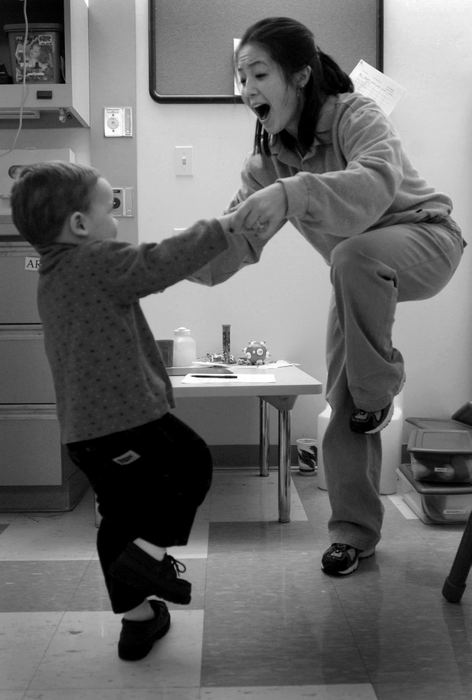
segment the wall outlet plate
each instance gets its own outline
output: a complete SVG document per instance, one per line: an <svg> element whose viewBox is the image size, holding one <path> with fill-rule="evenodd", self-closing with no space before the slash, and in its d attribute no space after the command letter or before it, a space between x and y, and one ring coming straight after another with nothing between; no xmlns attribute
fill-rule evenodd
<svg viewBox="0 0 472 700"><path fill-rule="evenodd" d="M133 194L134 188L130 187L120 187L116 188L113 188L113 217L130 217L134 216L134 201Z"/></svg>
<svg viewBox="0 0 472 700"><path fill-rule="evenodd" d="M132 112L132 107L104 107L104 135L107 137L130 137L133 135Z"/></svg>

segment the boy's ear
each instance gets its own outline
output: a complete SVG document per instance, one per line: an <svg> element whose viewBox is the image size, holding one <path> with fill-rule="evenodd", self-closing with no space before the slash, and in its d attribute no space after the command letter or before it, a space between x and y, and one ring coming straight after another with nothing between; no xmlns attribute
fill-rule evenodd
<svg viewBox="0 0 472 700"><path fill-rule="evenodd" d="M81 212L77 211L70 215L69 220L69 224L71 232L75 235L82 237L88 236L88 232L84 215Z"/></svg>

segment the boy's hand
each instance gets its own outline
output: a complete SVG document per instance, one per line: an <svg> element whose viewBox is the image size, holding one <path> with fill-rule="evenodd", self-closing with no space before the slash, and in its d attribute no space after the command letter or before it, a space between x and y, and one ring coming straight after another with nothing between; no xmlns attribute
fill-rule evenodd
<svg viewBox="0 0 472 700"><path fill-rule="evenodd" d="M242 223L235 217L236 212L234 211L230 213L219 217L218 220L222 226L225 232L234 235L243 235L247 238L255 239L264 244L277 232L279 226L269 225L271 224L263 225L260 224L251 228L247 228L244 224L244 220Z"/></svg>

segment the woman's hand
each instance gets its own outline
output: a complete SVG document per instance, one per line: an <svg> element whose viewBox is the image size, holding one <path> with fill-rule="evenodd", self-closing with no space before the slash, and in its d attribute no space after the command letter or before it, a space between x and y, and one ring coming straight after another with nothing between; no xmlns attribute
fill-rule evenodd
<svg viewBox="0 0 472 700"><path fill-rule="evenodd" d="M243 202L239 206L233 215L233 225L236 230L244 229L249 230L263 231L265 230L273 232L278 229L285 219L287 206L285 191L281 183L274 183L252 194Z"/></svg>

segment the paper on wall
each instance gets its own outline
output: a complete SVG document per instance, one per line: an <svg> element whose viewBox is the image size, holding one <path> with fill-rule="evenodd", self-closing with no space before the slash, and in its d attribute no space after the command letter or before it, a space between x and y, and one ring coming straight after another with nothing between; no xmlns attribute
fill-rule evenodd
<svg viewBox="0 0 472 700"><path fill-rule="evenodd" d="M350 74L356 92L372 99L377 103L388 117L406 92L405 88L369 64L365 61L361 59Z"/></svg>

